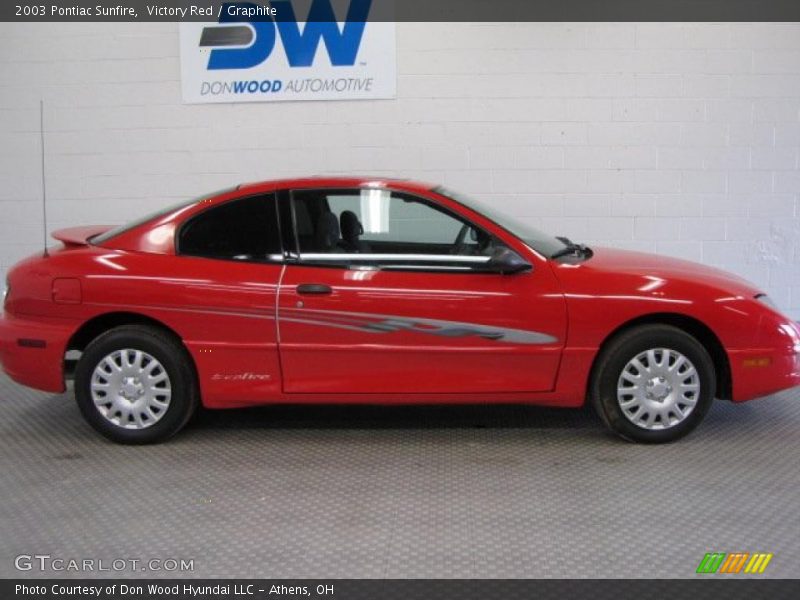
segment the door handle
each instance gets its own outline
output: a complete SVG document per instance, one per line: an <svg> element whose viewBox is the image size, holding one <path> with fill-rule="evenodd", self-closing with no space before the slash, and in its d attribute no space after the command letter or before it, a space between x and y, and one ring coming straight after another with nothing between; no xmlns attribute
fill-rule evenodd
<svg viewBox="0 0 800 600"><path fill-rule="evenodd" d="M301 284L296 287L297 294L317 295L326 294L331 294L333 290L330 286L324 284L304 283L306 284Z"/></svg>

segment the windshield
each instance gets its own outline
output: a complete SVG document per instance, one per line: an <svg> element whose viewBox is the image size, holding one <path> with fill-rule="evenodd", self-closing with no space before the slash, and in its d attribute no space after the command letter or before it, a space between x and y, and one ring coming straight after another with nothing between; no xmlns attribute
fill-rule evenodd
<svg viewBox="0 0 800 600"><path fill-rule="evenodd" d="M152 220L157 219L170 213L204 200L231 191L236 188L225 188L225 189L177 203L148 214L135 220L114 228L106 232L92 237L88 240L93 244L101 244L117 236Z"/></svg>
<svg viewBox="0 0 800 600"><path fill-rule="evenodd" d="M551 257L555 253L565 248L566 244L555 237L541 231L518 218L501 211L494 206L460 193L441 186L432 190L438 193L452 199L481 214L520 239L533 249L547 257Z"/></svg>

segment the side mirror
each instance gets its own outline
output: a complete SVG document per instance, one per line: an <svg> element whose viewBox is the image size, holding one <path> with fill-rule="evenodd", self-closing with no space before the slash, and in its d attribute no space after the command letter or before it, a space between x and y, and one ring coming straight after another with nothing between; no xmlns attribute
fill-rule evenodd
<svg viewBox="0 0 800 600"><path fill-rule="evenodd" d="M514 251L506 247L501 246L495 249L486 265L491 271L503 274L513 274L532 270L532 265Z"/></svg>

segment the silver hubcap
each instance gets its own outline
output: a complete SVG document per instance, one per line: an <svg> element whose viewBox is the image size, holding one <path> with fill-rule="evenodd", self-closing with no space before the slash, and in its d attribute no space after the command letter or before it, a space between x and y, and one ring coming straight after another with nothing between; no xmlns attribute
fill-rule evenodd
<svg viewBox="0 0 800 600"><path fill-rule="evenodd" d="M642 352L629 361L623 369L618 381L617 392L618 403L627 419L635 425L648 430L668 429L684 421L693 411L700 395L700 383L698 373L689 359L675 349L657 348Z"/></svg>
<svg viewBox="0 0 800 600"><path fill-rule="evenodd" d="M168 374L160 362L148 353L134 349L120 349L109 354L99 361L93 373L91 381L91 395L98 412L107 420L117 426L127 429L144 429L158 422L167 412L171 398L171 384Z"/></svg>

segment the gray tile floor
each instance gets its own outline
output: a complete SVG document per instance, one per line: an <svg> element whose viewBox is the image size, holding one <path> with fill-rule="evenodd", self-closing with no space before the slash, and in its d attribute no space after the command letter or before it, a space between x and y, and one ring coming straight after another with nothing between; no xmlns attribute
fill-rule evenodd
<svg viewBox="0 0 800 600"><path fill-rule="evenodd" d="M406 577L691 577L705 551L767 551L776 554L764 576L800 577L800 392L788 392L739 407L718 401L696 434L674 445L650 447L627 444L607 435L591 411L511 407L273 407L242 411L203 413L170 444L148 447L122 447L104 441L84 424L70 395L50 396L23 389L0 375L0 577L17 576L12 559L19 554L45 554L66 558L193 558L194 576L359 578ZM67 576L50 571L28 575Z"/></svg>

